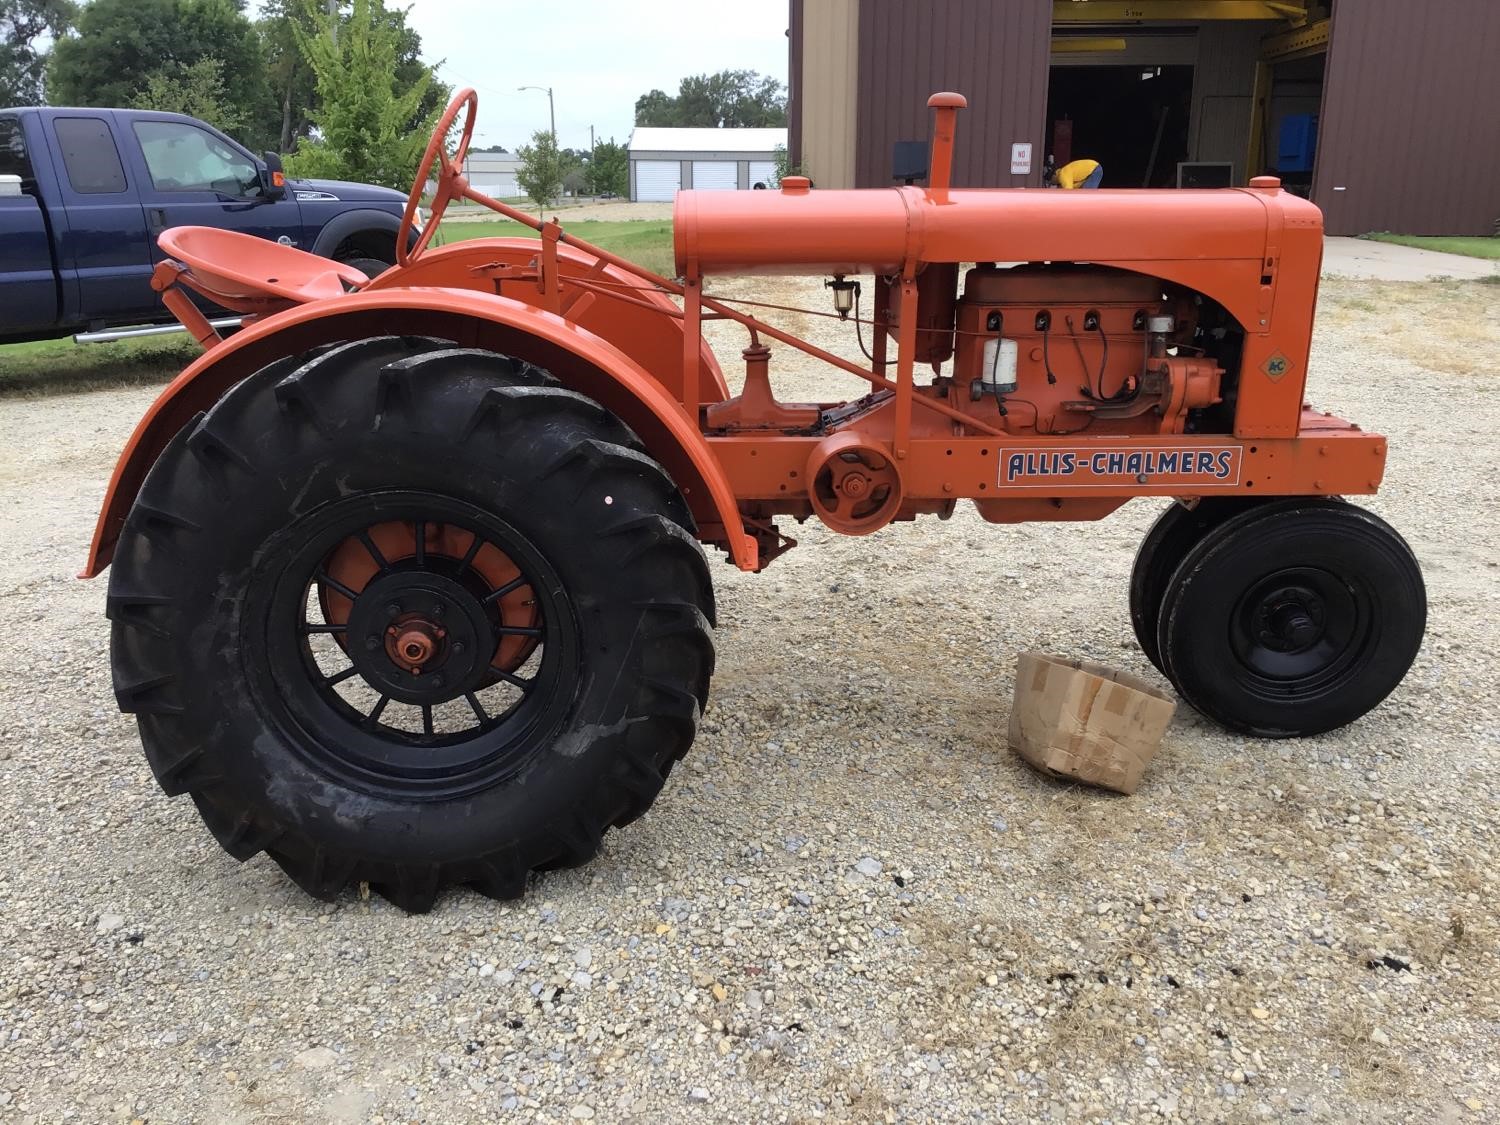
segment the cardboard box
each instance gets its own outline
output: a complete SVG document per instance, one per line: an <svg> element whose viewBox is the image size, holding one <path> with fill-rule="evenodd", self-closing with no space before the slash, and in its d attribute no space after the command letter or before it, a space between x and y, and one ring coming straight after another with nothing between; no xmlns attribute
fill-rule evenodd
<svg viewBox="0 0 1500 1125"><path fill-rule="evenodd" d="M1135 792L1175 710L1175 703L1159 690L1132 676L1088 661L1070 660L1024 652L1018 659L1015 690L1009 729L1009 745L1034 767L1059 778L1079 781L1128 794Z"/></svg>

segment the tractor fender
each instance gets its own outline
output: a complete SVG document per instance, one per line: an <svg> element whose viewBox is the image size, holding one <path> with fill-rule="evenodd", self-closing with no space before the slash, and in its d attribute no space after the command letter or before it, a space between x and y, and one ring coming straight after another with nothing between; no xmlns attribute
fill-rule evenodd
<svg viewBox="0 0 1500 1125"><path fill-rule="evenodd" d="M207 410L236 383L270 363L326 343L385 335L430 336L499 352L542 366L569 388L596 400L636 431L648 453L665 467L685 498L705 540L721 545L740 569L757 570L758 549L754 538L746 533L730 480L691 416L643 367L608 341L555 314L509 298L468 290L420 288L359 292L301 305L251 324L199 357L162 391L136 427L117 464L107 490L82 577L94 578L108 565L124 523L148 471L173 437L199 414Z"/></svg>
<svg viewBox="0 0 1500 1125"><path fill-rule="evenodd" d="M317 234L310 252L323 257L331 258L340 245L353 236L372 231L390 235L391 247L394 251L395 238L400 226L400 218L388 212L371 209L360 209L340 213L328 222ZM416 237L414 229L412 239Z"/></svg>
<svg viewBox="0 0 1500 1125"><path fill-rule="evenodd" d="M677 305L659 287L624 269L604 262L564 242L556 247L558 272L566 289L569 282L600 282L568 315L574 322L613 343L653 375L679 402L686 386L683 377L683 324ZM484 238L434 247L373 279L366 288L376 290L432 286L467 289L503 295L545 308L545 299L538 282L531 280L495 280L494 267L505 266L524 268L537 259L542 244L534 237ZM700 345L697 386L701 404L718 403L730 397L723 373L706 339ZM661 315L652 315L640 302L661 310Z"/></svg>

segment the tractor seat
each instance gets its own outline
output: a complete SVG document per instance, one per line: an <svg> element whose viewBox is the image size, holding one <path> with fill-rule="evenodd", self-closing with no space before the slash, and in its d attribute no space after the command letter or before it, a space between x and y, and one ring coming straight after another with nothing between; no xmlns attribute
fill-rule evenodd
<svg viewBox="0 0 1500 1125"><path fill-rule="evenodd" d="M189 267L179 280L221 306L242 314L265 314L317 300L335 297L363 287L369 279L353 267L255 236L222 229L182 225L162 232L157 238L162 254Z"/></svg>

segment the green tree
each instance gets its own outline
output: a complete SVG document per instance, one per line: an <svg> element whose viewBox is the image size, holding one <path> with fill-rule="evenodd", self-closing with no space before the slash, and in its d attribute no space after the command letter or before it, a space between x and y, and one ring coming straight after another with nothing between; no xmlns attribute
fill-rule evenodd
<svg viewBox="0 0 1500 1125"><path fill-rule="evenodd" d="M232 108L243 129L240 139L253 146L269 143L275 114L259 37L235 0L92 0L79 14L76 33L56 42L49 66L49 97L54 103L105 106L128 106L154 75L181 80L186 69L206 58L220 60L224 104Z"/></svg>
<svg viewBox="0 0 1500 1125"><path fill-rule="evenodd" d="M256 25L263 45L269 82L276 104L278 151L289 152L311 133L315 116L321 106L317 77L299 39L314 38L328 28L328 6L325 0L263 0L260 7L262 17ZM422 61L420 35L407 25L407 10L380 6L370 12L372 21L393 27L399 39L394 72L401 88L415 85L425 75L429 76L428 88L414 115L411 128L418 129L446 104L451 92L448 86L430 78L434 67ZM353 7L349 0L340 0L333 7L340 35L357 34L351 27Z"/></svg>
<svg viewBox="0 0 1500 1125"><path fill-rule="evenodd" d="M548 130L539 130L532 134L531 144L523 146L517 152L520 163L516 175L519 188L540 208L556 201L561 191L564 178L568 171L567 159L557 146L555 136Z"/></svg>
<svg viewBox="0 0 1500 1125"><path fill-rule="evenodd" d="M295 30L300 48L315 74L320 106L312 115L317 138L301 146L288 161L288 171L295 175L351 179L401 188L409 186L439 111L423 109L434 81L430 66L409 82L404 80L399 65L403 48L402 28L392 21L383 0L355 0L347 21L319 15L315 35Z"/></svg>
<svg viewBox="0 0 1500 1125"><path fill-rule="evenodd" d="M628 191L628 153L624 145L618 144L612 139L596 145L589 164L586 191L595 196L611 193L623 197Z"/></svg>
<svg viewBox="0 0 1500 1125"><path fill-rule="evenodd" d="M316 35L318 30L315 15L318 10L311 0L267 0L261 5L262 18L256 25L266 60L267 78L275 101L278 120L277 147L278 152L290 152L299 140L307 135L312 128L310 114L317 101L316 77L297 40L298 27L307 35Z"/></svg>
<svg viewBox="0 0 1500 1125"><path fill-rule="evenodd" d="M677 96L672 97L659 90L652 90L637 99L635 123L641 126L694 127L777 127L786 125L786 92L779 81L751 70L726 70L710 75L698 75L682 78Z"/></svg>
<svg viewBox="0 0 1500 1125"><path fill-rule="evenodd" d="M241 108L231 102L224 86L222 61L206 56L187 66L177 66L148 76L145 84L130 101L133 107L186 114L212 123L227 133L238 133L244 125Z"/></svg>
<svg viewBox="0 0 1500 1125"><path fill-rule="evenodd" d="M43 81L47 55L37 47L37 41L44 36L59 37L67 31L77 14L72 0L0 0L0 107L41 103L43 99Z"/></svg>

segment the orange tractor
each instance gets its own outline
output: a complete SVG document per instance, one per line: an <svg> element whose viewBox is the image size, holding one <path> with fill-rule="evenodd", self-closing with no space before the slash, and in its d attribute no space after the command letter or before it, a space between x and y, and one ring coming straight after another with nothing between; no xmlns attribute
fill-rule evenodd
<svg viewBox="0 0 1500 1125"><path fill-rule="evenodd" d="M516 897L532 872L587 862L605 831L643 814L694 737L713 673L714 596L702 544L755 572L793 544L776 521L814 517L850 536L972 502L986 521L1098 520L1136 496L1175 498L1137 554L1129 599L1140 647L1192 706L1229 727L1269 738L1322 732L1359 718L1399 683L1418 651L1426 621L1423 579L1408 546L1384 522L1339 497L1378 489L1387 441L1303 403L1322 244L1320 212L1270 179L1213 191L960 190L949 185L959 95L937 94L929 186L839 191L788 176L774 192L678 193L674 220L677 279L662 278L473 190L461 174L478 99L466 90L440 120L410 195L397 266L374 279L296 250L215 229L170 229L154 284L206 351L162 393L137 428L111 480L84 576L112 567L108 600L118 705L136 715L151 768L168 794L190 793L212 833L236 859L267 851L308 893L325 898L360 880L408 910L425 910L448 882ZM709 278L757 273L822 275L868 362L857 364L781 330L752 303L714 297ZM767 341L779 341L864 383L847 402L781 402L772 394ZM429 247L447 204L469 198L540 233ZM705 320L733 320L747 331L743 390L733 396L700 331ZM188 291L247 315L243 330L220 339ZM431 220L417 232L418 201L435 175Z"/></svg>

